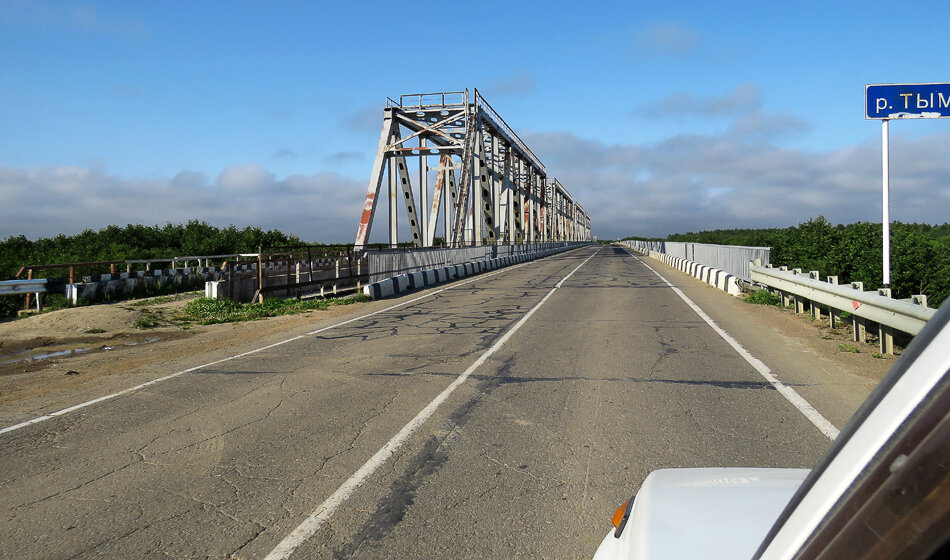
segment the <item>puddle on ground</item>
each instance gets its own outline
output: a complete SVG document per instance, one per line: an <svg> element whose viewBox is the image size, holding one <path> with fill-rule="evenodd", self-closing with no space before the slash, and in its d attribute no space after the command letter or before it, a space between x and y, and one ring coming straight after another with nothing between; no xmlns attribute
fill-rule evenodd
<svg viewBox="0 0 950 560"><path fill-rule="evenodd" d="M154 337L146 340L137 342L133 341L123 343L121 346L130 347L152 343L161 339L158 337ZM106 351L113 350L120 347L120 346L117 345L113 346L103 346L99 348L99 350Z"/></svg>
<svg viewBox="0 0 950 560"><path fill-rule="evenodd" d="M141 341L132 341L126 342L121 345L103 346L97 348L89 347L72 348L63 350L31 354L34 348L30 348L10 355L0 357L0 365L6 365L31 363L59 357L72 357L96 351L109 351L121 347L130 347L153 343L159 341L160 337L154 337Z"/></svg>

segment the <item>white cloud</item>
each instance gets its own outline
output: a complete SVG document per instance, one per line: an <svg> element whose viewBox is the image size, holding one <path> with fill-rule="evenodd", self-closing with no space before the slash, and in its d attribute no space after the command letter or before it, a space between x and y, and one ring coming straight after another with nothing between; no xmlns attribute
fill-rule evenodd
<svg viewBox="0 0 950 560"><path fill-rule="evenodd" d="M522 136L547 166L550 177L557 177L593 217L595 233L603 238L630 235L665 235L672 232L735 227L770 227L794 225L822 213L835 223L880 219L880 145L876 140L827 152L784 147L774 141L801 124L781 116L756 111L738 116L724 132L710 135L680 134L654 144L608 144L568 132L527 133ZM35 238L129 223L158 224L199 219L216 225L259 226L292 232L309 241L352 242L368 183L331 173L280 177L255 162L226 167L216 177L188 169L166 179L138 179L110 174L105 165L20 168L0 166L0 238L22 234ZM942 223L950 216L950 158L946 157L950 131L911 139L894 133L891 142L891 212L895 220ZM384 235L385 227L376 225L376 235Z"/></svg>
<svg viewBox="0 0 950 560"><path fill-rule="evenodd" d="M293 233L308 241L333 242L352 242L365 193L365 183L330 173L290 176L279 180L257 164L228 167L215 182L210 182L203 173L185 170L166 180L147 180L127 178L109 174L105 168L88 168L64 166L22 169L0 166L0 239L21 234L33 238L75 233L87 228L98 229L108 225L181 223L195 218L219 226L255 226Z"/></svg>
<svg viewBox="0 0 950 560"><path fill-rule="evenodd" d="M532 93L536 87L536 77L533 72L521 71L510 77L499 79L489 84L481 91L490 97L499 97L513 95L526 95Z"/></svg>
<svg viewBox="0 0 950 560"><path fill-rule="evenodd" d="M217 185L226 191L245 193L253 193L262 194L261 192L274 184L274 175L266 170L258 164L247 164L243 165L231 165L221 172L217 180Z"/></svg>
<svg viewBox="0 0 950 560"><path fill-rule="evenodd" d="M371 105L348 115L341 120L341 124L344 128L353 132L379 135L382 127L383 117L383 111L381 106L377 105Z"/></svg>
<svg viewBox="0 0 950 560"><path fill-rule="evenodd" d="M742 125L718 135L678 135L653 145L609 145L563 132L525 134L525 140L546 164L549 175L556 176L592 216L595 233L606 238L630 235L665 235L670 233L732 227L770 227L794 225L822 213L832 222L879 221L881 212L880 144L875 142L823 152L781 147L763 139L764 135L749 135ZM942 133L911 140L892 140L891 211L894 220L942 223L950 217L950 158L945 157L950 134Z"/></svg>
<svg viewBox="0 0 950 560"><path fill-rule="evenodd" d="M699 96L692 93L679 92L668 95L657 101L646 104L633 111L636 115L654 118L663 118L687 116L724 116L744 114L758 110L761 106L760 90L755 83L749 82L739 85L734 89L719 96Z"/></svg>
<svg viewBox="0 0 950 560"><path fill-rule="evenodd" d="M700 43L700 35L695 30L675 22L662 22L649 25L635 33L633 41L633 48L635 52L642 55L657 54L678 56L693 52Z"/></svg>
<svg viewBox="0 0 950 560"><path fill-rule="evenodd" d="M46 2L38 0L0 0L0 25L11 27L28 27L49 32L75 32L126 37L140 37L146 33L146 27L142 22L117 14L111 9L109 14L102 14L95 5L87 2Z"/></svg>

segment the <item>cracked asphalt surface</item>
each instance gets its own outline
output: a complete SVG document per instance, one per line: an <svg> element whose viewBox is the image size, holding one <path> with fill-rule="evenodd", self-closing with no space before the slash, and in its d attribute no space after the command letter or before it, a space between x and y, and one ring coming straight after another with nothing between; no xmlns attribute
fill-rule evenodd
<svg viewBox="0 0 950 560"><path fill-rule="evenodd" d="M667 467L731 466L812 467L831 443L648 269L621 247L604 247L547 301L528 322L436 411L435 415L291 557L296 558L590 558L606 531L613 510L635 492L650 470ZM586 247L459 285L409 305L262 352L197 371L0 437L0 558L262 558L387 441L598 247ZM840 428L874 385L782 348L784 341L718 299L731 297L651 263Z"/></svg>

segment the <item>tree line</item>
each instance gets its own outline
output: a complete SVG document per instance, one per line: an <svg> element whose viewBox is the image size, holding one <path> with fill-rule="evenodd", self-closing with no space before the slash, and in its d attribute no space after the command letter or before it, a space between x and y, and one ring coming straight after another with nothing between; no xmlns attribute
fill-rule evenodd
<svg viewBox="0 0 950 560"><path fill-rule="evenodd" d="M626 239L691 242L713 244L771 247L770 258L773 265L801 269L805 271L818 270L822 276L837 275L841 282L863 282L866 290L882 287L883 261L883 237L881 224L866 222L833 225L822 215L795 226L784 228L742 229L725 229L671 234L666 239L630 237ZM906 298L916 294L927 294L930 307L938 307L950 294L950 222L939 225L893 222L891 226L891 287L894 298Z"/></svg>
<svg viewBox="0 0 950 560"><path fill-rule="evenodd" d="M130 224L123 227L112 225L96 231L87 229L76 235L69 236L61 234L54 237L30 240L23 236L12 236L0 242L0 279L12 279L21 266L81 262L115 261L157 258L245 253L256 253L260 247L272 247L304 244L297 236L276 230L265 230L255 227L238 228L233 225L220 228L195 219L184 224L146 225ZM23 296L0 296L0 319L13 316L23 304ZM63 270L35 271L36 278L62 276Z"/></svg>

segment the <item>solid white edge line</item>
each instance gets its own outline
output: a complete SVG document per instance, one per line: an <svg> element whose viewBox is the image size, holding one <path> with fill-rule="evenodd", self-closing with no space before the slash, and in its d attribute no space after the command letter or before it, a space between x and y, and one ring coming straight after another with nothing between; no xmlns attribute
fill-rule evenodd
<svg viewBox="0 0 950 560"><path fill-rule="evenodd" d="M460 286L525 266L529 263L527 262L507 267L491 273L478 275L465 281L455 283L404 302L364 315L325 327L246 352L190 368L143 383L139 385L81 403L0 429L0 435L18 430L116 397L137 391L143 388L192 372L250 355L310 336L404 306L408 305Z"/></svg>
<svg viewBox="0 0 950 560"><path fill-rule="evenodd" d="M330 496L323 502L267 555L263 560L285 560L302 544L311 537L354 492L407 441L410 436L433 415L437 408L453 393L455 389L466 381L470 375L509 340L552 295L569 278L600 251L600 247L595 252L563 278L533 307L513 326L435 398L368 460Z"/></svg>
<svg viewBox="0 0 950 560"><path fill-rule="evenodd" d="M808 419L823 434L833 441L838 436L839 430L819 412L805 399L793 389L782 382L773 375L771 369L745 349L739 342L720 327L695 303L657 271L651 267L639 257L630 253L638 261L651 271L665 283L715 331L767 381Z"/></svg>

